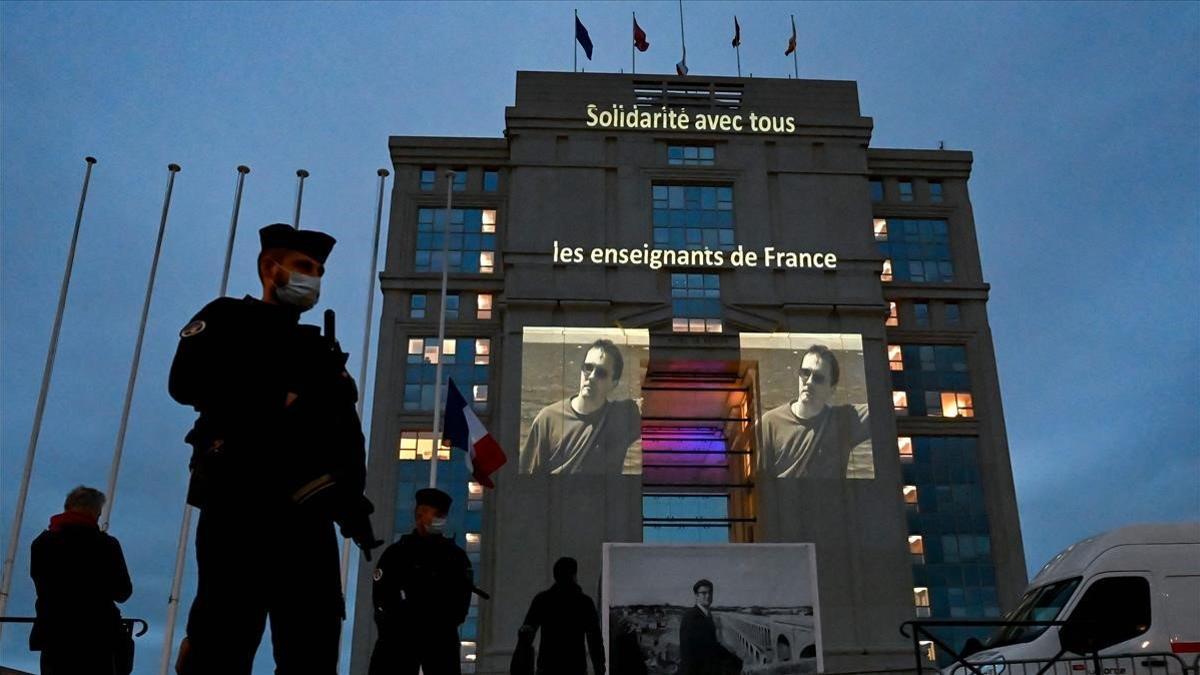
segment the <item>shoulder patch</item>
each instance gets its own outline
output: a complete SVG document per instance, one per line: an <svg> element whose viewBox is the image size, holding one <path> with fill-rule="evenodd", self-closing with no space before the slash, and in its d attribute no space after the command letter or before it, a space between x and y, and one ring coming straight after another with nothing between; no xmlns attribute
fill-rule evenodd
<svg viewBox="0 0 1200 675"><path fill-rule="evenodd" d="M373 581L377 582L381 580L383 575L383 570L377 567L373 574Z"/></svg>
<svg viewBox="0 0 1200 675"><path fill-rule="evenodd" d="M187 338L201 333L206 327L206 323L202 320L195 320L190 323L181 330L180 335L181 338Z"/></svg>

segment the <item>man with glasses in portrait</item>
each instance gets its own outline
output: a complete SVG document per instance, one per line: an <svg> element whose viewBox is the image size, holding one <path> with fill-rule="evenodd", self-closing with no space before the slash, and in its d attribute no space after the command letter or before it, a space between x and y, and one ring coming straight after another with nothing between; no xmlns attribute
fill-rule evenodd
<svg viewBox="0 0 1200 675"><path fill-rule="evenodd" d="M870 438L867 404L830 405L839 381L840 369L836 356L828 347L815 343L803 353L799 372L797 398L763 414L760 425L759 467L769 475L781 478L803 477L810 478L843 478L847 475L852 449Z"/></svg>
<svg viewBox="0 0 1200 675"><path fill-rule="evenodd" d="M622 376L624 366L622 354L612 340L600 339L590 345L581 364L578 394L545 407L536 415L520 452L521 473L574 474L615 474L640 472L641 412L634 400L608 400Z"/></svg>

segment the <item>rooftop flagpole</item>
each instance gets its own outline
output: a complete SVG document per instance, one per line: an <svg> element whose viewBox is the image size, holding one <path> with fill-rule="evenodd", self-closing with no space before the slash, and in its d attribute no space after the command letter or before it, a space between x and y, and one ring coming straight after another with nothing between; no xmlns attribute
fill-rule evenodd
<svg viewBox="0 0 1200 675"><path fill-rule="evenodd" d="M15 561L31 475L43 418L49 385L51 380L74 260L93 165L98 161L89 155L85 158L86 168L62 282L40 389L35 409L34 418L14 514L14 518L0 576L0 616L4 615L10 592ZM5 624L0 621L0 632Z"/></svg>
<svg viewBox="0 0 1200 675"><path fill-rule="evenodd" d="M577 61L578 53L578 40L576 30L577 32L578 18L578 12L575 8L574 15L575 23L572 28L573 56L573 72L578 72L578 65Z"/></svg>
<svg viewBox="0 0 1200 675"><path fill-rule="evenodd" d="M636 75L636 43L633 41L631 41L631 73ZM632 13L633 18L633 22L636 32L636 12Z"/></svg>
<svg viewBox="0 0 1200 675"><path fill-rule="evenodd" d="M174 646L173 639L179 606L192 518L194 509L185 499L183 517L178 540L171 587L169 593L166 625L164 629L164 638L160 661L159 675L168 675ZM237 168L238 175L235 192L223 270L219 292L220 298L227 294L227 285L231 267L232 255L243 193L245 176L252 170L247 166L240 164Z"/></svg>
<svg viewBox="0 0 1200 675"><path fill-rule="evenodd" d="M798 47L793 43L793 48L792 52L794 64L794 74L796 79L798 79ZM792 38L795 44L796 39L796 32L794 19L794 15L791 15Z"/></svg>
<svg viewBox="0 0 1200 675"><path fill-rule="evenodd" d="M107 531L115 503L117 483L131 408L133 395L135 391L145 333L168 217L175 178L181 167L173 163L168 165L169 174L151 266L141 314L131 367L128 379L118 431L109 472L105 502L99 524L101 531Z"/></svg>
<svg viewBox="0 0 1200 675"><path fill-rule="evenodd" d="M450 235L452 216L452 203L453 185L456 172L449 169L445 174L447 194L445 216L442 234L443 241L441 266L442 270L438 327L437 360L435 371L434 412L432 433L434 445L432 451L430 467L430 487L436 488L437 484L438 455L442 444L442 420L443 406L442 383L445 337L446 304L448 280L448 242Z"/></svg>

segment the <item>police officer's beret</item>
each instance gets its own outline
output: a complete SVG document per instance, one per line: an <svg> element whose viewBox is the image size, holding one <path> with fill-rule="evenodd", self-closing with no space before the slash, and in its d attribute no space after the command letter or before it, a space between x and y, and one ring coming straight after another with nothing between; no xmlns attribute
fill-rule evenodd
<svg viewBox="0 0 1200 675"><path fill-rule="evenodd" d="M285 223L276 223L261 228L259 232L262 250L278 248L298 251L310 256L323 264L326 260L336 241L332 236L313 230L298 230Z"/></svg>
<svg viewBox="0 0 1200 675"><path fill-rule="evenodd" d="M452 499L450 495L436 488L424 488L416 491L416 501L417 505L426 505L434 507L439 512L448 512L452 503Z"/></svg>

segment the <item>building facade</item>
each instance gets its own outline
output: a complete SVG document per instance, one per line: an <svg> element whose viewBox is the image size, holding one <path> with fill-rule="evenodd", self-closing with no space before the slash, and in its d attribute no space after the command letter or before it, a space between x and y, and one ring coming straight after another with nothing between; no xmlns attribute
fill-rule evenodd
<svg viewBox="0 0 1200 675"><path fill-rule="evenodd" d="M872 119L861 115L855 82L519 72L503 138L391 137L394 172L367 491L378 508L376 528L397 537L411 529L413 492L428 483L436 362L456 383L510 457L488 492L470 480L459 451L440 450L439 484L456 498L449 526L476 566L476 582L493 596L474 607L462 632L465 672L505 673L531 596L551 584L551 565L562 554L578 558L584 591L598 594L604 542L814 543L825 671L856 672L911 665L911 654L897 627L912 618L985 618L1011 608L1027 583L981 263L967 185L973 156L967 151L871 149ZM530 427L531 335L548 328L578 333L581 349L562 358L562 369L579 368L594 329L637 336L641 357L625 360L623 382L639 391L642 453L636 470L553 474L522 471L521 453ZM867 439L836 478L790 477L762 464L760 420L775 373L748 345L779 334L842 336L858 360L856 379ZM351 672L364 672L374 640L368 563L360 568ZM442 264L449 266L445 344L437 344ZM650 265L655 250L709 252ZM757 252L754 265L735 252ZM454 199L447 227L447 189Z"/></svg>

